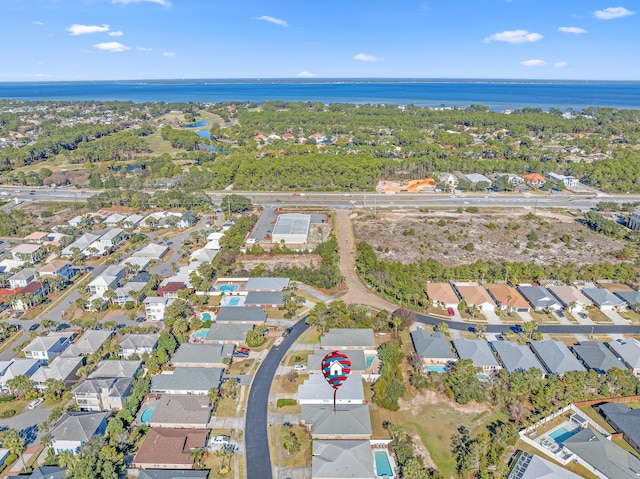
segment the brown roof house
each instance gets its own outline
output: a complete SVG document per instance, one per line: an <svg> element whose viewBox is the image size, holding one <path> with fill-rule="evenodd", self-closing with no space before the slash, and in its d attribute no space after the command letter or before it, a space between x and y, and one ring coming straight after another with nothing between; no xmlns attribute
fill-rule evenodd
<svg viewBox="0 0 640 479"><path fill-rule="evenodd" d="M467 306L475 306L484 312L490 312L495 310L496 304L486 289L482 286L470 283L456 283L454 285L460 296L464 299Z"/></svg>
<svg viewBox="0 0 640 479"><path fill-rule="evenodd" d="M194 469L194 459L190 452L196 449L205 448L209 430L199 430L164 428L151 428L148 432L133 461L132 467L140 469Z"/></svg>
<svg viewBox="0 0 640 479"><path fill-rule="evenodd" d="M447 283L432 282L427 284L427 295L430 300L432 300L434 305L439 305L448 308L450 307L455 308L459 305L459 299L451 284Z"/></svg>
<svg viewBox="0 0 640 479"><path fill-rule="evenodd" d="M530 306L526 299L520 294L516 288L505 284L493 284L487 286L487 289L499 308L502 310L513 312L530 312Z"/></svg>

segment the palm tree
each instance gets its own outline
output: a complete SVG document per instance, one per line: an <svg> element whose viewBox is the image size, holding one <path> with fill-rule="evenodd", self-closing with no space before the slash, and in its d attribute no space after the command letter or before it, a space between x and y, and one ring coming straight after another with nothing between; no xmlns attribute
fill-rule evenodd
<svg viewBox="0 0 640 479"><path fill-rule="evenodd" d="M7 449L8 449L10 453L19 456L23 469L25 466L23 459L22 454L25 448L25 440L19 434L17 430L13 429L9 429L2 433L2 446Z"/></svg>
<svg viewBox="0 0 640 479"><path fill-rule="evenodd" d="M203 449L195 449L190 452L190 457L192 457L195 463L196 470L197 469L201 469L202 467L202 460L206 453L207 452Z"/></svg>
<svg viewBox="0 0 640 479"><path fill-rule="evenodd" d="M64 450L59 453L58 458L58 462L60 467L64 468L68 468L73 462L74 461L74 457L70 450Z"/></svg>

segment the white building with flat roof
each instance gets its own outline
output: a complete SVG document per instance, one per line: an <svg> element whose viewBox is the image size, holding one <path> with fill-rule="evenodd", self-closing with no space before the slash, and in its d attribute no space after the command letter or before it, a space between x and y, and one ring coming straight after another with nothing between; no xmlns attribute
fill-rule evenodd
<svg viewBox="0 0 640 479"><path fill-rule="evenodd" d="M310 226L311 216L307 214L291 213L279 215L272 233L272 243L299 244L306 244Z"/></svg>

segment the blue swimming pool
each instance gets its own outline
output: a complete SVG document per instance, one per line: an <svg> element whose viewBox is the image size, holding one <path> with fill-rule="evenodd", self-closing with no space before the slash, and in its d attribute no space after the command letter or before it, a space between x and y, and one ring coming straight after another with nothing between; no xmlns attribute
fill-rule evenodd
<svg viewBox="0 0 640 479"><path fill-rule="evenodd" d="M561 444L569 438L576 434L579 430L579 428L574 429L570 431L564 427L561 427L548 435L557 443Z"/></svg>
<svg viewBox="0 0 640 479"><path fill-rule="evenodd" d="M195 338L205 338L207 335L209 331L209 329L201 329L191 334L192 337Z"/></svg>
<svg viewBox="0 0 640 479"><path fill-rule="evenodd" d="M446 373L448 370L447 366L439 365L426 365L428 366L424 366L424 370L431 372Z"/></svg>
<svg viewBox="0 0 640 479"><path fill-rule="evenodd" d="M229 306L235 306L239 305L240 302L240 298L238 297L231 297L229 301Z"/></svg>
<svg viewBox="0 0 640 479"><path fill-rule="evenodd" d="M386 451L375 451L374 454L375 459L376 475L379 476L394 477L390 462Z"/></svg>
<svg viewBox="0 0 640 479"><path fill-rule="evenodd" d="M374 356L367 356L366 359L366 367L369 368L373 362L375 358Z"/></svg>
<svg viewBox="0 0 640 479"><path fill-rule="evenodd" d="M148 423L150 420L155 410L155 406L150 406L143 411L140 417L140 421L143 423Z"/></svg>
<svg viewBox="0 0 640 479"><path fill-rule="evenodd" d="M233 284L230 284L226 285L222 285L219 287L219 291L224 292L232 291L236 291L238 287L238 285Z"/></svg>
<svg viewBox="0 0 640 479"><path fill-rule="evenodd" d="M209 312L205 312L201 314L201 320L204 321L208 321L212 320L212 317L210 313Z"/></svg>
<svg viewBox="0 0 640 479"><path fill-rule="evenodd" d="M491 378L488 375L480 373L479 374L478 372L477 377L480 381L487 381Z"/></svg>

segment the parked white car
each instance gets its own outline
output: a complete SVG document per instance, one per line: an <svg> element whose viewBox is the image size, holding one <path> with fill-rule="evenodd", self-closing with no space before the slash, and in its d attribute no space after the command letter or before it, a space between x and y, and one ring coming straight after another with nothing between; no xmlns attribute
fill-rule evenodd
<svg viewBox="0 0 640 479"><path fill-rule="evenodd" d="M32 410L33 409L34 409L43 403L46 400L43 398L37 398L28 404L28 409Z"/></svg>
<svg viewBox="0 0 640 479"><path fill-rule="evenodd" d="M295 365L294 366L294 371L302 371L306 370L306 366L305 365L297 364Z"/></svg>
<svg viewBox="0 0 640 479"><path fill-rule="evenodd" d="M218 445L227 444L230 442L230 437L225 435L219 435L214 437L210 440L211 445L212 444L220 444Z"/></svg>

